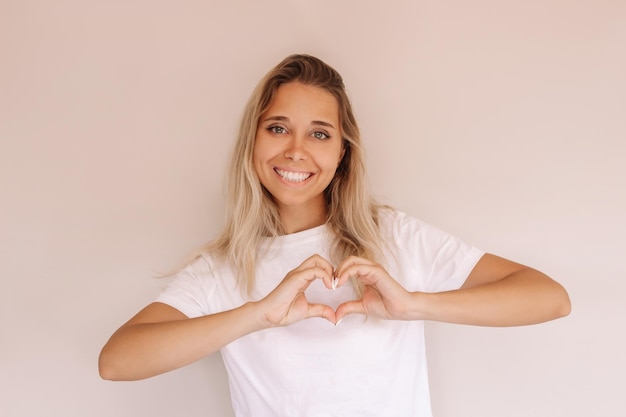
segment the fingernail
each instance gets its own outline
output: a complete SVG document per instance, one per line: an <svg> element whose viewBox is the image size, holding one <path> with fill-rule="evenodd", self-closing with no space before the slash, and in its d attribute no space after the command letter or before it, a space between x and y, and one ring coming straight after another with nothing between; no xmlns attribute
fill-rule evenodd
<svg viewBox="0 0 626 417"><path fill-rule="evenodd" d="M338 278L334 277L336 278L333 278L331 283L332 285L332 289L335 290L336 290L338 281Z"/></svg>
<svg viewBox="0 0 626 417"><path fill-rule="evenodd" d="M335 323L335 327L339 325L343 319L344 318L341 319Z"/></svg>

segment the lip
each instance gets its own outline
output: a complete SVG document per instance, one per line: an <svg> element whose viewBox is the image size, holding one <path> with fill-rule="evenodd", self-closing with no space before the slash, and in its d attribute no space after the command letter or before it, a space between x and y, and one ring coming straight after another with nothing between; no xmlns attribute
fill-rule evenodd
<svg viewBox="0 0 626 417"><path fill-rule="evenodd" d="M299 185L305 183L315 175L313 172L281 168L282 167L273 167L273 170L280 179L284 182L291 185Z"/></svg>

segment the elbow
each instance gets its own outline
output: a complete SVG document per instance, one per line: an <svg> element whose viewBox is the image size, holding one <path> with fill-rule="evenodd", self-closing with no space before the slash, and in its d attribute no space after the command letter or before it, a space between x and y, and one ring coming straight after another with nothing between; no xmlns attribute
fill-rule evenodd
<svg viewBox="0 0 626 417"><path fill-rule="evenodd" d="M560 316L558 317L564 317L568 316L571 312L571 301L567 293L564 289L563 291L565 292L562 302L560 304L560 311L559 309Z"/></svg>
<svg viewBox="0 0 626 417"><path fill-rule="evenodd" d="M116 361L114 356L106 346L102 350L99 357L98 362L98 366L99 376L104 380L115 381L119 381L124 380L123 375L119 371L120 367L116 365Z"/></svg>
<svg viewBox="0 0 626 417"><path fill-rule="evenodd" d="M114 368L111 364L111 361L107 357L106 353L104 348L99 357L98 362L98 366L99 376L104 380L108 380L112 381L117 380L116 375Z"/></svg>
<svg viewBox="0 0 626 417"><path fill-rule="evenodd" d="M564 287L557 283L558 291L555 297L556 302L554 304L554 319L562 318L568 316L571 312L571 301L569 296L567 292Z"/></svg>
<svg viewBox="0 0 626 417"><path fill-rule="evenodd" d="M117 381L120 379L115 378L115 373L111 372L109 368L103 367L100 364L99 369L99 374L101 379L109 381Z"/></svg>

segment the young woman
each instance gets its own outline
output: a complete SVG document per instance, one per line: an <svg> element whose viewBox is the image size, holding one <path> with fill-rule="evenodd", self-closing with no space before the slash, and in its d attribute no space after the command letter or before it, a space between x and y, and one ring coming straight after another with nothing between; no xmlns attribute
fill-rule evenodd
<svg viewBox="0 0 626 417"><path fill-rule="evenodd" d="M223 233L178 274L158 298L121 327L103 348L99 363L102 378L116 380L137 380L173 370L220 350L228 372L234 411L237 416L431 416L423 332L423 320L490 326L510 326L537 323L568 315L570 308L569 298L563 287L539 271L479 250L431 226L388 207L377 205L367 191L359 131L339 73L318 59L304 54L288 57L266 75L252 95L245 112L230 171L229 218Z"/></svg>

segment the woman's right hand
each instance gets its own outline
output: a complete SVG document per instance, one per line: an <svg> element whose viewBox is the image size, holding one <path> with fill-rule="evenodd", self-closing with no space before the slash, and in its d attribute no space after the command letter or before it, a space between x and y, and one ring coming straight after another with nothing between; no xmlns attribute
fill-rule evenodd
<svg viewBox="0 0 626 417"><path fill-rule="evenodd" d="M227 344L249 333L270 327L285 326L310 317L323 317L335 324L335 313L329 306L309 303L303 293L313 280L322 279L327 288L332 288L332 279L333 269L330 263L318 255L313 255L288 274L278 286L263 299L257 302L250 302L231 310L190 319L181 312L168 305L156 302L147 306L113 334L102 350L99 360L100 373L103 378L114 380L133 380L147 378L186 365L218 350Z"/></svg>
<svg viewBox="0 0 626 417"><path fill-rule="evenodd" d="M332 282L334 269L330 262L317 254L308 258L296 268L289 272L278 286L264 298L257 303L262 312L268 327L286 326L307 318L316 317L322 317L335 324L335 312L329 305L309 303L304 292L314 280L321 279L328 289L332 289Z"/></svg>

